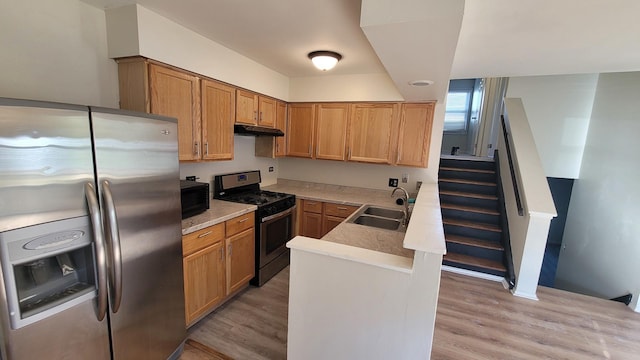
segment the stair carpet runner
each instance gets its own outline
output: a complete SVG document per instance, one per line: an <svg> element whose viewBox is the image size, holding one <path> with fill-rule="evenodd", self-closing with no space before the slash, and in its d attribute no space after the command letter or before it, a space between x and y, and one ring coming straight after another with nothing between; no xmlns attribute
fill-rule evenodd
<svg viewBox="0 0 640 360"><path fill-rule="evenodd" d="M442 158L440 162L439 175L439 190L447 253L443 258L443 265L504 277L506 273L506 269L504 265L504 248L502 244L502 233L498 203L495 164L492 160L486 159L470 160L466 159Z"/></svg>

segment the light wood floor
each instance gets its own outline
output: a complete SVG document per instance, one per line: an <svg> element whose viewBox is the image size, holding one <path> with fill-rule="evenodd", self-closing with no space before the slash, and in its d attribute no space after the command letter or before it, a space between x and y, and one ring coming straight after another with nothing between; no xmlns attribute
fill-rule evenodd
<svg viewBox="0 0 640 360"><path fill-rule="evenodd" d="M288 301L289 268L287 267L264 285L259 288L251 286L190 328L188 332L188 337L211 347L237 360L271 360L286 359L286 352Z"/></svg>
<svg viewBox="0 0 640 360"><path fill-rule="evenodd" d="M451 273L444 271L442 277L433 348L431 359L640 359L640 314L635 313L623 304L543 287L538 288L539 301L535 301L514 297L498 283ZM190 329L189 334L191 338L210 346L238 360L251 359L265 359L274 360L286 358L286 348L288 281L289 272L288 267L261 288L252 287Z"/></svg>

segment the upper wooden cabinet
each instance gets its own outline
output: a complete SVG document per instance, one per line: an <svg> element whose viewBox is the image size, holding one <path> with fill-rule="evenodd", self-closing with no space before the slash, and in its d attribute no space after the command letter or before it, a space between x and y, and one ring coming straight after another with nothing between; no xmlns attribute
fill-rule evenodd
<svg viewBox="0 0 640 360"><path fill-rule="evenodd" d="M286 156L286 140L287 128L286 124L287 114L287 104L279 100L276 104L276 128L279 129L285 133L285 136L279 137L274 137L275 149L275 157L281 157Z"/></svg>
<svg viewBox="0 0 640 360"><path fill-rule="evenodd" d="M285 133L285 136L272 137L268 136L257 136L255 142L255 154L256 156L273 158L286 156L286 143L287 125L286 127L287 111L288 107L286 103L281 101L276 101L276 118L275 127Z"/></svg>
<svg viewBox="0 0 640 360"><path fill-rule="evenodd" d="M300 104L290 104L287 125L287 156L309 158L313 157L315 113L315 105L302 103Z"/></svg>
<svg viewBox="0 0 640 360"><path fill-rule="evenodd" d="M423 167L427 167L433 117L435 103L403 103L401 113L402 113L399 132L397 158L396 165Z"/></svg>
<svg viewBox="0 0 640 360"><path fill-rule="evenodd" d="M317 105L315 124L315 159L340 160L346 160L346 143L349 120L349 104L332 104L322 103Z"/></svg>
<svg viewBox="0 0 640 360"><path fill-rule="evenodd" d="M235 88L212 80L141 57L117 59L119 76L120 108L174 117L178 119L178 136L179 160L184 161L213 160L226 160L233 159L233 123L235 115Z"/></svg>
<svg viewBox="0 0 640 360"><path fill-rule="evenodd" d="M201 158L200 136L200 92L199 79L195 76L154 64L149 64L150 113L178 118L178 150L180 160L197 160Z"/></svg>
<svg viewBox="0 0 640 360"><path fill-rule="evenodd" d="M398 131L399 112L397 103L370 104L364 103L352 104L348 140L348 160L353 161L375 163L392 164Z"/></svg>
<svg viewBox="0 0 640 360"><path fill-rule="evenodd" d="M264 126L273 128L275 126L276 116L276 100L271 98L265 97L249 91L237 89L236 98L236 123Z"/></svg>
<svg viewBox="0 0 640 360"><path fill-rule="evenodd" d="M202 159L207 160L233 160L234 136L233 127L235 116L235 102L236 88L214 81L206 79L202 81L202 136L203 150Z"/></svg>

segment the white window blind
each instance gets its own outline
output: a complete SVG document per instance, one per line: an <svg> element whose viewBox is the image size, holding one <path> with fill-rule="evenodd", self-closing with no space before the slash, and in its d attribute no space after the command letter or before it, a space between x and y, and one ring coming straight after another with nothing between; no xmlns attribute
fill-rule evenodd
<svg viewBox="0 0 640 360"><path fill-rule="evenodd" d="M444 132L465 132L467 129L468 119L470 108L472 92L468 91L450 91L447 96L446 108L444 124Z"/></svg>

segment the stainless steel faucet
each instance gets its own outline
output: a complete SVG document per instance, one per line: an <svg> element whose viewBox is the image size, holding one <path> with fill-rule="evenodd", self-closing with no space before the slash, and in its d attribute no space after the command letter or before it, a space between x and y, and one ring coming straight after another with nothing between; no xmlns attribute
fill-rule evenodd
<svg viewBox="0 0 640 360"><path fill-rule="evenodd" d="M409 210L409 195L405 188L399 187L397 187L393 189L391 196L393 197L395 193L399 190L403 192L404 193L400 195L403 200L404 204L404 216L402 224L405 226L409 225L408 224L410 215Z"/></svg>

